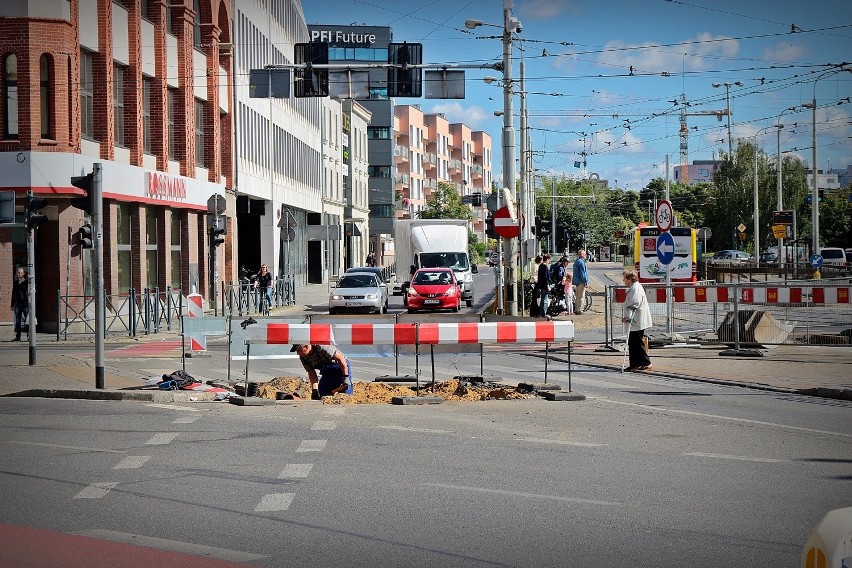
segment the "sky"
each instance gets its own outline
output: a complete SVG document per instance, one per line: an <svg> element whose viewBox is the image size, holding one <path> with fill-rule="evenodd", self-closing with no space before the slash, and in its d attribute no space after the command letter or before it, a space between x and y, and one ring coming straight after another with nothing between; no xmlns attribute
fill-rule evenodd
<svg viewBox="0 0 852 568"><path fill-rule="evenodd" d="M817 164L820 169L846 168L852 161L852 72L825 73L844 61L852 70L852 12L846 0L763 0L752 2L728 0L506 0L523 28L513 39L513 91L520 92L519 61L524 60L526 101L535 174L580 178L595 174L617 187L638 191L655 178L666 178L666 155L671 169L681 163L680 138L682 95L686 100L688 130L688 161L711 160L728 151L728 117L702 114L729 110L734 149L739 140L755 140L768 155L777 155L776 125L781 122L781 152L796 154L812 165L813 110L800 107L816 97ZM424 64L490 65L502 60L503 0L301 0L308 24L391 26L394 40L423 44ZM461 122L492 135L494 179L502 178L501 145L503 98L502 85L483 81L486 76L501 77L490 69L465 69L466 98L450 100L399 98L397 104L419 104L425 112L441 112L452 122ZM515 96L513 112L516 134L519 128L520 96ZM477 19L494 26L465 29L466 19ZM586 168L574 167L585 158Z"/></svg>

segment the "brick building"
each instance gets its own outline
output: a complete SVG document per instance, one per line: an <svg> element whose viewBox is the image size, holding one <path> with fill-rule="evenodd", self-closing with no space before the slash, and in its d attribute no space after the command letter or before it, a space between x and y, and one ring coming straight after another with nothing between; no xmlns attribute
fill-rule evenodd
<svg viewBox="0 0 852 568"><path fill-rule="evenodd" d="M104 279L107 296L119 296L149 288L208 291L210 285L207 201L213 193L226 196L228 212L234 212L231 112L231 0L7 0L0 4L0 164L0 189L16 191L17 222L23 221L24 197L28 191L47 199L47 220L35 232L36 307L42 331L56 329L57 291L74 295L92 294L90 250L81 248L76 232L86 221L85 212L72 206L72 198L83 192L72 186L69 178L92 172L93 163L102 163ZM0 227L0 296L8 299L15 267L27 264L25 229ZM220 280L235 276L234 246L236 229L233 217L227 219L229 234L223 246L217 247ZM12 319L7 300L0 303L0 322Z"/></svg>

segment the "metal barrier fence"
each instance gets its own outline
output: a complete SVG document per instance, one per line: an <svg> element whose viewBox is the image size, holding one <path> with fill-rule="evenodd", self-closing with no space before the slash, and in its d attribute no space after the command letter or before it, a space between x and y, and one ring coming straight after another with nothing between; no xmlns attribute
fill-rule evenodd
<svg viewBox="0 0 852 568"><path fill-rule="evenodd" d="M226 283L222 281L220 296L225 299L221 306L221 315L225 317L240 317L259 313L261 308L261 290L248 282ZM276 277L273 282L273 300L270 308L294 305L296 301L295 286L295 280L289 277L283 278ZM217 307L214 317L220 315Z"/></svg>
<svg viewBox="0 0 852 568"><path fill-rule="evenodd" d="M701 283L691 285L678 284L666 285L648 284L644 285L654 323L648 334L664 343L684 341L726 344L738 349L742 346L765 346L785 344L810 344L852 346L852 287L846 278L834 282L825 280L736 284ZM606 342L609 347L616 336L627 335L621 320L627 288L623 286L606 286Z"/></svg>
<svg viewBox="0 0 852 568"><path fill-rule="evenodd" d="M184 311L183 295L180 289L169 288L161 292L159 288L150 289L146 288L140 294L131 288L126 295L106 295L104 303L104 338L113 333L126 334L133 338L140 333L148 334L157 333L164 329L170 331ZM57 340L67 340L69 335L86 335L95 333L95 304L93 295L63 295L57 290L57 307L56 320Z"/></svg>

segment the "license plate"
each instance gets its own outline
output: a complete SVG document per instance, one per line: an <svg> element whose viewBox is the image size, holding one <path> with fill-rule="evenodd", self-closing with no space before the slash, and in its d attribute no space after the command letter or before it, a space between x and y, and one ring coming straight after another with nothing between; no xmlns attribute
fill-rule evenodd
<svg viewBox="0 0 852 568"><path fill-rule="evenodd" d="M439 304L440 302L439 300L435 299L426 299L425 301L424 299L424 304Z"/></svg>
<svg viewBox="0 0 852 568"><path fill-rule="evenodd" d="M361 306L361 303L359 302L346 302L345 306L346 305L348 307L357 307Z"/></svg>

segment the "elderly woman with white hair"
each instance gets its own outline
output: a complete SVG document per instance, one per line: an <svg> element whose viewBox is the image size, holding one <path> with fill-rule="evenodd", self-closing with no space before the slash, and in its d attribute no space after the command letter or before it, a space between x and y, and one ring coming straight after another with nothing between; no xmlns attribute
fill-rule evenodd
<svg viewBox="0 0 852 568"><path fill-rule="evenodd" d="M629 286L626 297L624 307L625 312L621 322L629 324L628 346L629 362L628 371L653 370L649 354L646 347L645 330L653 325L649 306L644 289L639 282L635 271L629 270L623 272L624 285Z"/></svg>

